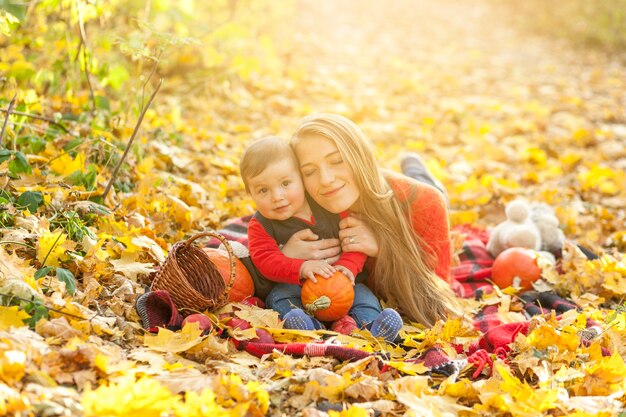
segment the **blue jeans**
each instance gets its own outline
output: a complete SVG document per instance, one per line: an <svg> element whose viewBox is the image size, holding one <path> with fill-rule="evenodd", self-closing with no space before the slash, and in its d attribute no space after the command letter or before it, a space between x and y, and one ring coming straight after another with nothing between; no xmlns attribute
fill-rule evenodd
<svg viewBox="0 0 626 417"><path fill-rule="evenodd" d="M357 283L354 287L355 295L353 305L348 314L355 320L359 328L364 328L369 326L377 317L381 313L382 308L378 299L367 286L361 283ZM271 291L265 300L266 306L278 312L281 319L293 308L298 308L303 309L301 298L301 286L293 284L277 284ZM314 318L314 323L317 329L322 328L321 323Z"/></svg>

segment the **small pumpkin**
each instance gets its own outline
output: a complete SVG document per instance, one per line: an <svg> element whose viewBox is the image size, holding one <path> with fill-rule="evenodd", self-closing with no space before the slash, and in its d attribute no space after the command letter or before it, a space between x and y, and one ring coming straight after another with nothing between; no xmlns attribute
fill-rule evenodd
<svg viewBox="0 0 626 417"><path fill-rule="evenodd" d="M255 289L254 283L250 274L245 266L239 259L235 258L235 279L232 287L228 295L228 300L232 302L240 302L249 297L253 297ZM209 257L211 261L217 268L227 286L230 279L230 258L226 251L213 248L203 248Z"/></svg>
<svg viewBox="0 0 626 417"><path fill-rule="evenodd" d="M340 271L336 271L330 278L326 278L316 275L317 283L307 279L302 286L301 297L302 303L306 311L313 315L318 319L322 321L334 321L342 317L346 316L352 306L354 299L354 288L349 278Z"/></svg>
<svg viewBox="0 0 626 417"><path fill-rule="evenodd" d="M542 270L538 263L539 254L535 251L530 249L519 247L514 247L505 250L498 255L494 261L492 268L492 281L501 288L505 288L512 285L515 277L520 277L520 287L525 290L532 290L532 283L541 277Z"/></svg>

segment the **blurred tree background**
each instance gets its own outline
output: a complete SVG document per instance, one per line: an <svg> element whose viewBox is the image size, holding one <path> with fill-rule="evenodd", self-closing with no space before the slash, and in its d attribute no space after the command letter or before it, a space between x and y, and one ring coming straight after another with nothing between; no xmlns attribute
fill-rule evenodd
<svg viewBox="0 0 626 417"><path fill-rule="evenodd" d="M547 1L533 0L521 2L506 0L494 0L493 5L502 8L502 13L510 18L522 29L543 35L559 39L575 45L604 49L613 52L623 52L626 47L626 0L595 0L589 1L579 0Z"/></svg>

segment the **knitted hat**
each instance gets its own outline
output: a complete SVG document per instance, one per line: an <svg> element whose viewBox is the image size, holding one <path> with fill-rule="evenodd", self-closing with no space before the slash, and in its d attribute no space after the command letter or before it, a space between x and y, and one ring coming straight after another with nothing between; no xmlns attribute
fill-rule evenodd
<svg viewBox="0 0 626 417"><path fill-rule="evenodd" d="M168 292L164 290L158 290L145 293L138 297L135 304L135 307L142 320L144 328L151 332L157 332L159 327L165 327L169 329L180 329L183 320L172 300Z"/></svg>

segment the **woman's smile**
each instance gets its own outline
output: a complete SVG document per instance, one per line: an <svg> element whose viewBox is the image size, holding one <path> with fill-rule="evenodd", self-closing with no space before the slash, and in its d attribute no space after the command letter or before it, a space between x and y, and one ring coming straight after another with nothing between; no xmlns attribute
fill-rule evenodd
<svg viewBox="0 0 626 417"><path fill-rule="evenodd" d="M343 188L343 186L341 186L332 189L328 191L324 191L320 193L323 196L329 198L327 197L331 197L339 193Z"/></svg>

